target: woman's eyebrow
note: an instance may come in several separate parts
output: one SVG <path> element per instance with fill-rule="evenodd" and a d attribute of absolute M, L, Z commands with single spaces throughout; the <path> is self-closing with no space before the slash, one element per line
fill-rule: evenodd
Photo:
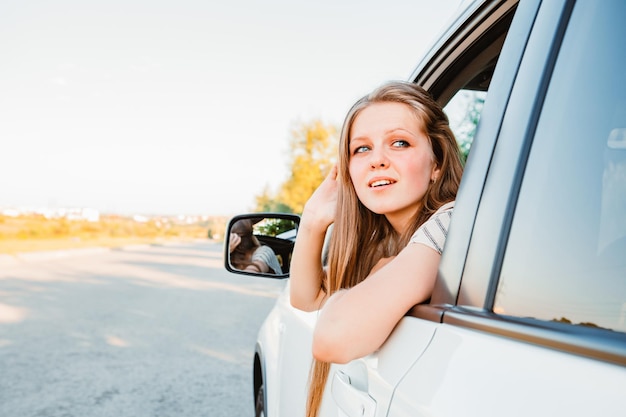
<path fill-rule="evenodd" d="M 399 132 L 403 132 L 413 137 L 417 136 L 413 131 L 400 127 L 396 127 L 398 128 L 392 128 L 383 132 L 385 136 L 392 134 Z M 369 137 L 366 135 L 362 135 L 360 136 L 350 137 L 349 140 L 349 144 L 352 144 L 353 142 L 362 141 L 369 141 Z"/>
<path fill-rule="evenodd" d="M 386 131 L 385 134 L 391 134 L 395 133 L 399 131 L 407 133 L 411 135 L 411 136 L 415 136 L 415 134 L 413 131 L 400 127 L 396 128 L 393 128 Z"/>
<path fill-rule="evenodd" d="M 370 140 L 365 136 L 356 136 L 358 137 L 353 137 L 349 139 L 349 145 L 350 145 L 355 142 L 364 142 Z"/>

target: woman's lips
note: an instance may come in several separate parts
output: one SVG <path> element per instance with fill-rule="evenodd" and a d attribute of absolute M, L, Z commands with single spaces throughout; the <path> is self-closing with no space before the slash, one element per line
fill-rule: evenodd
<path fill-rule="evenodd" d="M 384 186 L 390 185 L 395 183 L 395 181 L 391 179 L 387 178 L 378 178 L 370 181 L 368 185 L 371 188 L 379 187 Z"/>

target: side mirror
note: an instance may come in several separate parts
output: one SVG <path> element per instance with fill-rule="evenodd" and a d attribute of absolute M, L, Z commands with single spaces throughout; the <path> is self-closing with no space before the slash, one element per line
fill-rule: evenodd
<path fill-rule="evenodd" d="M 235 216 L 228 223 L 225 236 L 225 268 L 230 272 L 241 274 L 277 278 L 285 278 L 289 277 L 291 259 L 300 220 L 299 216 L 293 214 L 273 213 L 255 213 Z"/>

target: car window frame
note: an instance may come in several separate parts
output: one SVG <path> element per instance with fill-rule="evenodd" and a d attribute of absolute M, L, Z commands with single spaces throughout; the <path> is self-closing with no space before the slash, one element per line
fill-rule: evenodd
<path fill-rule="evenodd" d="M 432 95 L 444 107 L 451 95 L 449 89 L 438 85 L 453 82 L 457 88 L 461 88 L 458 78 L 465 63 L 482 53 L 480 39 L 495 27 L 499 31 L 503 29 L 496 26 L 506 14 L 515 13 L 499 56 L 499 61 L 490 83 L 497 88 L 489 88 L 486 100 L 456 201 L 455 210 L 440 265 L 433 295 L 429 304 L 415 306 L 409 314 L 413 316 L 434 321 L 442 321 L 444 312 L 455 305 L 458 296 L 467 253 L 482 192 L 495 144 L 514 80 L 541 0 L 529 0 L 520 5 L 515 0 L 471 6 L 444 36 L 445 40 L 435 43 L 436 53 L 428 54 L 411 76 L 411 80 L 428 89 L 432 88 L 437 92 L 445 92 L 444 96 Z M 496 40 L 499 35 L 490 37 Z"/>

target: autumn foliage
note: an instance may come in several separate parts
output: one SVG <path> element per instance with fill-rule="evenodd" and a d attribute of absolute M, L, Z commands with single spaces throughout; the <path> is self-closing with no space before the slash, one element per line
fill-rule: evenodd
<path fill-rule="evenodd" d="M 305 203 L 322 181 L 336 161 L 338 138 L 338 130 L 334 125 L 326 124 L 319 120 L 297 125 L 291 132 L 289 146 L 289 165 L 290 175 L 281 185 L 277 193 L 273 194 L 266 188 L 256 199 L 256 211 L 291 212 L 301 214 Z"/>

